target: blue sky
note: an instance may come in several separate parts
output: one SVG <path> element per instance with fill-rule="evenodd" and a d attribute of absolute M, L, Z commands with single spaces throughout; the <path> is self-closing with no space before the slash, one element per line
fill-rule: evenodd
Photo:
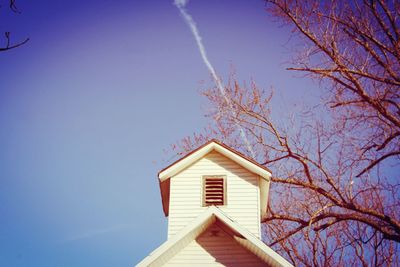
<path fill-rule="evenodd" d="M 30 41 L 23 47 L 0 54 L 0 266 L 132 266 L 167 239 L 167 220 L 163 215 L 156 173 L 168 163 L 169 157 L 162 151 L 185 136 L 199 131 L 209 123 L 204 116 L 206 103 L 198 91 L 210 85 L 210 75 L 202 61 L 193 36 L 172 1 L 113 1 L 109 0 L 85 1 L 30 1 L 18 0 L 17 4 L 22 13 L 18 15 L 10 13 L 2 1 L 0 31 L 12 31 L 12 41 L 29 37 Z M 290 42 L 288 29 L 280 27 L 266 14 L 264 1 L 191 0 L 186 7 L 197 23 L 210 59 L 220 76 L 227 78 L 233 65 L 240 81 L 254 79 L 261 87 L 274 87 L 276 92 L 273 104 L 275 110 L 296 110 L 294 104 L 318 95 L 313 84 L 285 70 L 286 63 L 291 56 L 287 47 Z"/>

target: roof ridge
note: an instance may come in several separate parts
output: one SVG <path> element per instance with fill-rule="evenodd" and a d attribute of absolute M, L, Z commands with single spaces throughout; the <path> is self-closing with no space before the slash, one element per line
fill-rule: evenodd
<path fill-rule="evenodd" d="M 256 160 L 249 157 L 245 155 L 241 152 L 235 149 L 216 139 L 211 139 L 202 145 L 192 150 L 180 158 L 170 164 L 162 169 L 158 172 L 158 177 L 160 177 L 160 174 L 174 165 L 186 158 L 205 147 L 210 144 L 213 143 L 217 144 L 235 154 L 250 162 L 259 167 L 269 172 L 269 173 L 273 173 L 270 169 L 256 161 Z"/>

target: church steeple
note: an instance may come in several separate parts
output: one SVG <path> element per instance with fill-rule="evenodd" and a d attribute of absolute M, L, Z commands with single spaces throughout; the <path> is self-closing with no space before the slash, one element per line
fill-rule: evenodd
<path fill-rule="evenodd" d="M 169 217 L 168 232 L 169 237 L 173 236 L 210 206 L 216 206 L 256 236 L 260 238 L 260 222 L 266 213 L 270 177 L 271 173 L 268 169 L 222 143 L 215 140 L 212 140 L 159 172 L 160 187 L 165 215 Z"/>

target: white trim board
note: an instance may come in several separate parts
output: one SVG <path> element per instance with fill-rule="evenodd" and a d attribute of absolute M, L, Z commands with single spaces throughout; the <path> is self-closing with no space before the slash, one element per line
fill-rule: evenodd
<path fill-rule="evenodd" d="M 168 262 L 170 259 L 207 229 L 211 225 L 217 221 L 222 223 L 235 233 L 236 233 L 233 237 L 239 244 L 256 255 L 270 266 L 277 267 L 292 267 L 292 265 L 281 256 L 256 237 L 230 218 L 218 208 L 214 206 L 210 206 L 205 212 L 201 214 L 189 224 L 184 229 L 164 243 L 135 266 L 161 266 Z"/>

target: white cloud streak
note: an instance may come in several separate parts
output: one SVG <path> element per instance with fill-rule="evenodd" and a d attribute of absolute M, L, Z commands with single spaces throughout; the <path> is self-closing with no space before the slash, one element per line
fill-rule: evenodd
<path fill-rule="evenodd" d="M 207 56 L 206 50 L 202 42 L 201 36 L 196 24 L 190 14 L 186 11 L 185 7 L 189 0 L 175 0 L 174 3 L 176 5 L 190 29 L 194 37 L 200 52 L 203 61 L 206 66 L 209 70 L 215 82 L 218 89 L 228 105 L 229 109 L 232 113 L 233 117 L 235 117 L 230 99 L 227 97 L 225 89 L 222 84 L 220 79 L 218 77 L 214 68 L 209 60 Z M 255 154 L 252 148 L 244 130 L 236 119 L 235 121 L 236 127 L 238 128 L 241 136 L 248 150 L 253 158 L 255 158 Z"/>
<path fill-rule="evenodd" d="M 94 229 L 90 229 L 84 232 L 70 236 L 61 241 L 60 243 L 67 243 L 95 237 L 101 235 L 109 233 L 116 232 L 129 227 L 131 225 L 125 224 L 117 224 L 115 225 L 109 226 L 107 227 Z"/>

